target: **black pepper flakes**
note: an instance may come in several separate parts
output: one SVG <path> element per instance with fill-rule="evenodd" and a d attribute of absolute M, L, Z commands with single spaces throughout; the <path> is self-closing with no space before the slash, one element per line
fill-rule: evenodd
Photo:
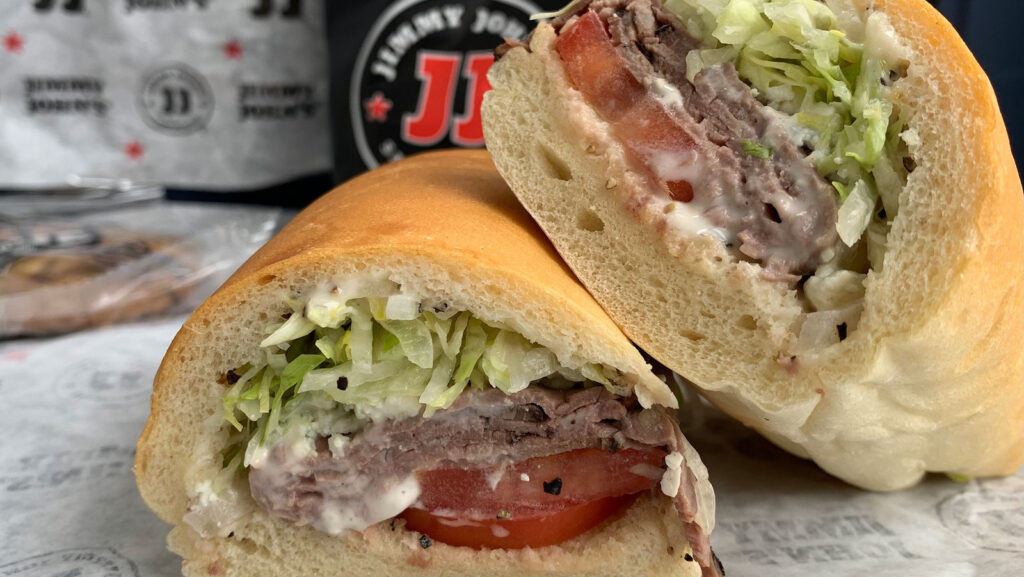
<path fill-rule="evenodd" d="M 837 325 L 837 329 L 838 337 L 840 341 L 844 341 L 847 337 L 848 327 L 846 322 Z"/>
<path fill-rule="evenodd" d="M 684 560 L 688 562 L 692 562 L 694 559 L 691 554 L 688 553 L 684 555 Z"/>
<path fill-rule="evenodd" d="M 228 384 L 233 385 L 237 383 L 240 377 L 233 369 L 229 370 L 225 373 L 225 379 Z"/>
<path fill-rule="evenodd" d="M 556 478 L 549 482 L 543 482 L 543 488 L 544 492 L 553 495 L 559 495 L 561 491 L 562 487 L 562 482 L 561 478 Z"/>
<path fill-rule="evenodd" d="M 337 379 L 336 385 L 338 390 L 343 391 L 347 390 L 348 386 L 348 382 L 347 377 L 342 376 Z"/>
<path fill-rule="evenodd" d="M 426 549 L 432 546 L 432 541 L 428 536 L 424 535 L 420 535 L 419 539 L 419 543 L 422 548 Z"/>
<path fill-rule="evenodd" d="M 615 454 L 621 448 L 619 443 L 616 439 L 612 438 L 607 442 L 607 449 L 610 454 Z"/>
<path fill-rule="evenodd" d="M 390 522 L 390 529 L 393 533 L 396 529 L 396 519 L 392 518 Z"/>

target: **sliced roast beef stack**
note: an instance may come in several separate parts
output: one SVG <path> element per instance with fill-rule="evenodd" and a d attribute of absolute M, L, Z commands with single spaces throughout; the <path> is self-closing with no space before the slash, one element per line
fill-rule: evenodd
<path fill-rule="evenodd" d="M 614 452 L 626 447 L 663 448 L 667 453 L 682 452 L 685 441 L 672 414 L 660 408 L 642 409 L 634 398 L 616 397 L 601 387 L 556 390 L 535 385 L 509 396 L 496 389 L 465 392 L 450 409 L 440 411 L 430 417 L 378 422 L 353 435 L 342 455 L 334 456 L 326 438 L 319 439 L 314 453 L 297 459 L 288 443 L 280 443 L 271 450 L 265 465 L 249 471 L 251 494 L 260 505 L 272 514 L 301 525 L 318 524 L 325 508 L 349 501 L 360 507 L 366 491 L 376 487 L 395 486 L 415 471 L 458 467 L 499 469 L 503 465 L 579 449 L 597 448 Z M 708 538 L 696 522 L 697 506 L 693 474 L 683 463 L 681 487 L 675 501 L 685 522 L 694 557 L 703 567 L 715 567 Z"/>

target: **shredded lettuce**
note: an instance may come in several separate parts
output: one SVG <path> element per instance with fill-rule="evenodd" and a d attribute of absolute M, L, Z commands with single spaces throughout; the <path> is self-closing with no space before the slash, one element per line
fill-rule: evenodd
<path fill-rule="evenodd" d="M 746 140 L 741 142 L 744 152 L 748 155 L 763 159 L 767 159 L 771 158 L 773 151 L 771 147 L 755 142 Z"/>
<path fill-rule="evenodd" d="M 838 232 L 841 239 L 846 245 L 851 247 L 859 240 L 870 223 L 877 200 L 877 196 L 865 181 L 858 181 L 850 192 L 839 210 L 838 227 Z"/>
<path fill-rule="evenodd" d="M 557 18 L 570 11 L 577 4 L 583 0 L 573 0 L 557 11 L 554 11 L 536 13 L 530 16 L 530 20 L 534 21 L 537 20 L 543 20 Z"/>
<path fill-rule="evenodd" d="M 294 340 L 309 334 L 315 329 L 316 325 L 302 314 L 292 313 L 284 323 L 260 343 L 260 347 L 269 347 L 283 344 Z"/>
<path fill-rule="evenodd" d="M 834 12 L 832 4 L 814 0 L 666 0 L 663 5 L 681 19 L 690 33 L 702 40 L 702 47 L 687 54 L 687 74 L 692 82 L 702 69 L 726 62 L 733 62 L 741 79 L 753 87 L 762 102 L 789 116 L 792 123 L 813 131 L 812 148 L 819 172 L 835 185 L 841 205 L 853 199 L 859 205 L 840 210 L 837 228 L 846 244 L 859 242 L 866 229 L 865 214 L 874 214 L 873 208 L 864 211 L 865 190 L 875 191 L 873 198 L 884 203 L 884 222 L 891 222 L 897 211 L 896 198 L 907 178 L 902 159 L 907 154 L 898 137 L 902 129 L 889 81 L 904 64 L 884 15 L 875 13 L 856 25 L 848 11 Z M 763 151 L 744 145 L 746 153 L 761 157 Z M 877 244 L 877 240 L 869 236 L 868 242 Z"/>
<path fill-rule="evenodd" d="M 494 387 L 508 394 L 523 390 L 533 382 L 550 377 L 563 383 L 584 382 L 604 386 L 616 394 L 629 395 L 629 388 L 613 383 L 602 366 L 589 364 L 575 369 L 563 366 L 552 351 L 531 342 L 513 330 L 483 322 L 467 312 L 453 311 L 448 305 L 424 306 L 418 299 L 398 293 L 356 298 L 350 290 L 316 291 L 304 306 L 293 306 L 293 312 L 283 324 L 271 328 L 262 348 L 263 362 L 244 365 L 226 373 L 236 379 L 223 397 L 223 418 L 234 432 L 223 462 L 228 463 L 242 453 L 244 467 L 260 459 L 265 446 L 283 437 L 290 443 L 308 444 L 308 430 L 319 425 L 324 435 L 339 433 L 321 422 L 336 421 L 344 423 L 342 430 L 350 431 L 356 423 L 413 416 L 422 412 L 425 417 L 451 406 L 466 389 Z"/>

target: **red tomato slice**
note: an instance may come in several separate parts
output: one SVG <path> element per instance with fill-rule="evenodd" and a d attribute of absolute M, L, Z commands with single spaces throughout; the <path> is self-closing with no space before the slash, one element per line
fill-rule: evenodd
<path fill-rule="evenodd" d="M 406 520 L 407 529 L 421 533 L 435 540 L 449 545 L 471 547 L 475 549 L 488 548 L 516 549 L 526 547 L 540 547 L 558 544 L 577 536 L 596 526 L 609 517 L 626 509 L 636 498 L 636 494 L 605 498 L 575 506 L 552 514 L 523 519 L 493 519 L 485 521 L 469 521 L 437 515 L 420 509 L 408 509 L 400 515 Z"/>
<path fill-rule="evenodd" d="M 651 489 L 661 478 L 666 451 L 653 448 L 644 450 L 624 449 L 613 453 L 598 449 L 584 449 L 532 459 L 497 469 L 441 469 L 417 472 L 421 493 L 418 503 L 402 514 L 409 527 L 441 542 L 461 546 L 515 548 L 528 546 L 537 547 L 561 542 L 586 531 L 628 506 L 638 493 Z"/>
<path fill-rule="evenodd" d="M 422 489 L 417 507 L 462 519 L 483 520 L 495 519 L 500 512 L 511 514 L 514 519 L 548 514 L 600 499 L 636 493 L 649 489 L 660 479 L 666 452 L 660 449 L 639 450 L 625 449 L 613 453 L 598 449 L 582 449 L 559 454 L 531 459 L 496 470 L 451 468 L 417 472 L 417 478 Z"/>
<path fill-rule="evenodd" d="M 563 61 L 565 70 L 572 84 L 583 93 L 589 103 L 600 101 L 601 107 L 599 111 L 606 120 L 611 121 L 618 119 L 648 95 L 647 91 L 628 71 L 622 63 L 616 48 L 610 40 L 602 22 L 595 12 L 589 11 L 571 26 L 563 30 L 556 42 L 556 49 Z"/>
<path fill-rule="evenodd" d="M 696 148 L 694 136 L 679 126 L 667 111 L 627 69 L 624 58 L 612 41 L 598 15 L 589 10 L 568 27 L 563 29 L 556 42 L 556 47 L 569 80 L 583 95 L 588 104 L 610 125 L 613 133 L 632 157 L 647 169 L 664 188 L 667 195 L 677 201 L 686 202 L 693 200 L 693 188 L 688 181 L 672 177 L 666 181 L 657 176 L 672 173 L 672 163 L 681 163 L 688 158 L 687 152 Z"/>

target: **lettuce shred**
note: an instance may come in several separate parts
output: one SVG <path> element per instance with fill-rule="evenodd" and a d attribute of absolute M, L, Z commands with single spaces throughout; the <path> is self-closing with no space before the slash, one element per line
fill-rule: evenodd
<path fill-rule="evenodd" d="M 628 395 L 630 390 L 609 380 L 604 366 L 588 364 L 574 370 L 560 364 L 553 352 L 508 329 L 486 323 L 467 312 L 453 312 L 444 307 L 429 307 L 400 293 L 388 297 L 350 298 L 323 291 L 316 293 L 305 306 L 296 307 L 284 323 L 270 327 L 260 349 L 265 362 L 247 364 L 227 372 L 225 382 L 231 386 L 223 396 L 223 421 L 230 426 L 230 439 L 223 455 L 225 466 L 238 464 L 238 456 L 244 453 L 246 467 L 257 458 L 260 448 L 288 434 L 284 430 L 297 423 L 320 429 L 317 434 L 347 433 L 371 420 L 408 417 L 421 413 L 429 418 L 436 410 L 450 408 L 465 390 L 493 387 L 510 394 L 523 390 L 531 383 L 547 377 L 553 386 L 602 385 L 618 395 Z"/>
<path fill-rule="evenodd" d="M 842 206 L 852 194 L 859 205 L 841 212 L 837 228 L 845 245 L 852 246 L 864 236 L 864 202 L 871 201 L 870 216 L 887 227 L 898 214 L 895 199 L 908 178 L 903 159 L 910 155 L 899 137 L 904 127 L 890 82 L 899 77 L 906 63 L 899 51 L 893 49 L 892 30 L 883 14 L 871 14 L 865 22 L 851 22 L 845 0 L 666 0 L 663 5 L 680 18 L 690 33 L 701 40 L 703 46 L 687 55 L 687 73 L 692 82 L 701 69 L 725 62 L 733 62 L 741 78 L 754 89 L 759 100 L 786 116 L 801 132 L 814 134 L 808 143 L 819 172 L 833 183 Z"/>

